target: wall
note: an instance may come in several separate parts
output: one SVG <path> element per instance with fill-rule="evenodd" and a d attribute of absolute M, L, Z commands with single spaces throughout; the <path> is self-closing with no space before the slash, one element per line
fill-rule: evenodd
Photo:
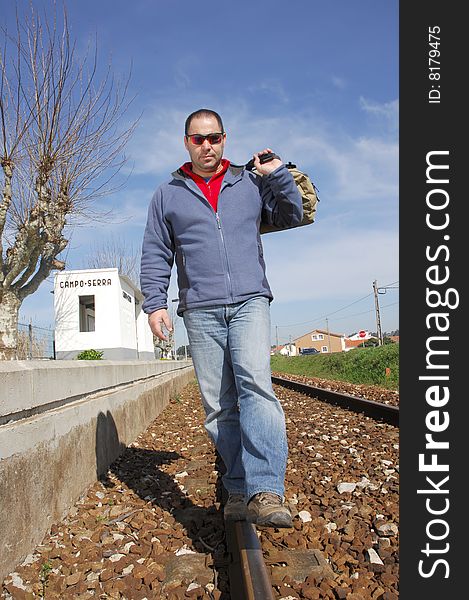
<path fill-rule="evenodd" d="M 120 288 L 118 292 L 118 300 L 121 338 L 120 347 L 128 349 L 133 349 L 135 358 L 138 358 L 137 343 L 137 333 L 136 316 L 134 290 L 123 280 L 120 278 L 119 283 Z M 124 295 L 123 292 L 125 292 L 127 299 Z M 130 297 L 130 302 L 127 298 Z"/>
<path fill-rule="evenodd" d="M 149 327 L 147 315 L 141 311 L 143 297 L 139 289 L 125 276 L 121 276 L 116 268 L 102 269 L 65 271 L 56 274 L 54 290 L 56 357 L 61 360 L 74 359 L 81 350 L 90 349 L 103 350 L 103 359 L 114 360 L 128 360 L 137 359 L 150 360 L 156 358 L 153 343 L 153 336 Z M 95 331 L 85 332 L 79 330 L 79 299 L 80 295 L 95 295 Z"/>
<path fill-rule="evenodd" d="M 117 269 L 97 269 L 92 271 L 85 271 L 81 270 L 59 273 L 55 274 L 54 297 L 54 306 L 56 318 L 55 329 L 55 336 L 57 357 L 61 359 L 74 359 L 80 350 L 89 348 L 98 349 L 122 347 L 120 331 L 119 298 L 122 294 Z M 95 295 L 95 332 L 79 332 L 79 324 L 78 297 L 82 295 Z M 107 285 L 97 285 L 98 281 L 106 280 Z M 135 351 L 131 358 L 137 357 Z M 109 354 L 104 358 L 113 358 Z M 60 287 L 65 285 L 73 287 Z"/>
<path fill-rule="evenodd" d="M 0 419 L 0 530 L 3 534 L 0 549 L 0 578 L 11 572 L 42 539 L 53 523 L 60 520 L 88 486 L 115 460 L 124 447 L 134 440 L 158 415 L 177 392 L 195 377 L 191 361 L 139 361 L 122 362 L 102 361 L 68 361 L 52 362 L 32 361 L 0 362 Z"/>
<path fill-rule="evenodd" d="M 344 351 L 345 347 L 343 338 L 336 335 L 313 331 L 298 338 L 294 342 L 297 348 L 316 348 L 320 352 L 322 352 L 322 347 L 327 346 L 329 352 L 339 352 Z M 323 334 L 323 340 L 312 340 L 311 335 L 313 334 Z"/>
<path fill-rule="evenodd" d="M 149 360 L 155 357 L 155 350 L 153 342 L 153 335 L 148 324 L 148 315 L 142 311 L 143 297 L 136 306 L 136 317 L 138 353 L 139 358 Z"/>

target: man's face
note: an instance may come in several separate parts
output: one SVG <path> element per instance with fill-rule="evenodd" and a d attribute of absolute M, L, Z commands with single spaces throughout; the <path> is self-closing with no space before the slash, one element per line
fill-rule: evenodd
<path fill-rule="evenodd" d="M 185 146 L 189 153 L 194 171 L 204 173 L 213 173 L 217 168 L 223 156 L 226 134 L 223 134 L 222 141 L 218 144 L 211 145 L 206 138 L 202 145 L 195 145 L 190 138 L 186 137 L 184 139 Z M 192 118 L 187 135 L 197 134 L 206 135 L 213 133 L 220 133 L 220 126 L 216 118 L 212 116 L 202 116 Z"/>

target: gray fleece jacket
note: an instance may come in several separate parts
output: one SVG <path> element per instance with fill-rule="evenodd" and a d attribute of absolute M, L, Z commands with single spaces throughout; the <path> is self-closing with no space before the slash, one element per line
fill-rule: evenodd
<path fill-rule="evenodd" d="M 300 194 L 288 169 L 283 165 L 268 175 L 261 177 L 242 168 L 230 165 L 223 179 L 216 213 L 195 182 L 180 170 L 172 174 L 172 180 L 157 189 L 150 203 L 142 250 L 140 283 L 144 297 L 143 310 L 149 314 L 160 308 L 167 308 L 167 293 L 172 267 L 176 259 L 179 294 L 178 315 L 187 309 L 236 303 L 257 296 L 273 297 L 266 275 L 259 226 L 261 221 L 279 226 L 294 226 L 302 220 L 302 202 Z"/>

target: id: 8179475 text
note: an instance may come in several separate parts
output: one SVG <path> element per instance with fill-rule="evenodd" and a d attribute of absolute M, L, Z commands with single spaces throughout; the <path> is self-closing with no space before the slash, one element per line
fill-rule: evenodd
<path fill-rule="evenodd" d="M 428 94 L 428 102 L 432 104 L 439 104 L 441 101 L 440 78 L 441 80 L 440 63 L 440 52 L 439 48 L 441 41 L 439 36 L 440 32 L 440 26 L 428 27 L 428 42 L 429 46 L 428 55 L 428 78 L 432 84 Z"/>

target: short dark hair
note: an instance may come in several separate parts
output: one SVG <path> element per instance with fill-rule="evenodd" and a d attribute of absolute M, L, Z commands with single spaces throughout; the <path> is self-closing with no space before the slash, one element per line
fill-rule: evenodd
<path fill-rule="evenodd" d="M 219 125 L 221 133 L 224 133 L 224 129 L 222 119 L 218 113 L 210 109 L 199 109 L 195 111 L 188 116 L 185 123 L 185 135 L 187 135 L 189 130 L 192 119 L 199 117 L 215 117 Z"/>

